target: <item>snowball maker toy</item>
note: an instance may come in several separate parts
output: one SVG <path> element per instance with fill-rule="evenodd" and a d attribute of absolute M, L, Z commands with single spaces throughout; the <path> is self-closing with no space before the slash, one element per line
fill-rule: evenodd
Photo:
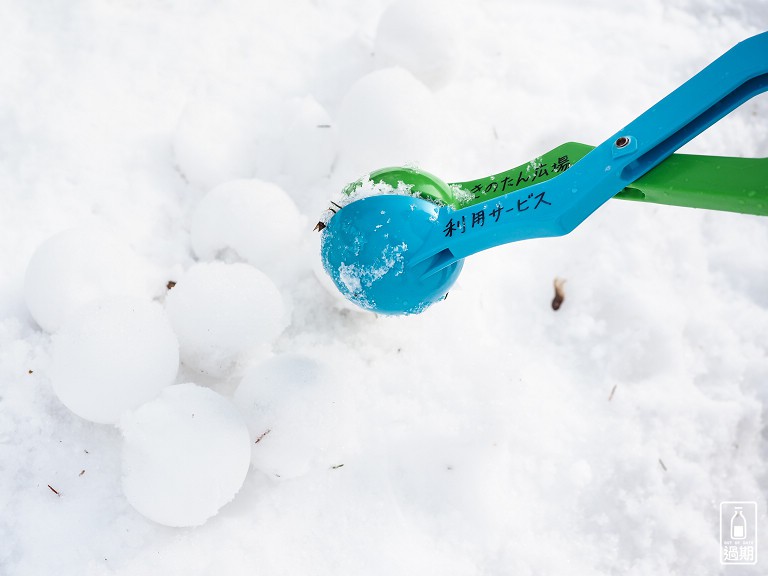
<path fill-rule="evenodd" d="M 529 163 L 484 179 L 449 185 L 425 171 L 402 167 L 380 170 L 344 189 L 344 198 L 322 228 L 321 251 L 323 266 L 343 295 L 361 307 L 382 314 L 416 314 L 445 297 L 461 271 L 464 257 L 501 244 L 533 238 L 566 235 L 611 197 L 664 204 L 768 215 L 768 158 L 755 159 L 673 155 L 676 150 L 749 99 L 768 89 L 768 32 L 744 40 L 596 148 L 571 142 L 562 145 Z M 379 195 L 359 193 L 372 187 Z"/>

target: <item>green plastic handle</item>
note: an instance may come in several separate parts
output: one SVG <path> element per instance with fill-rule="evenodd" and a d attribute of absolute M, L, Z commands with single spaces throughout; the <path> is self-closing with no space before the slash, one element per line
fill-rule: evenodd
<path fill-rule="evenodd" d="M 619 199 L 768 216 L 768 158 L 743 158 L 674 154 L 613 197 Z M 584 144 L 571 142 L 561 145 L 530 162 L 498 174 L 481 179 L 449 185 L 453 191 L 453 201 L 448 202 L 458 209 L 490 200 L 496 197 L 555 177 L 572 166 L 595 147 Z"/>

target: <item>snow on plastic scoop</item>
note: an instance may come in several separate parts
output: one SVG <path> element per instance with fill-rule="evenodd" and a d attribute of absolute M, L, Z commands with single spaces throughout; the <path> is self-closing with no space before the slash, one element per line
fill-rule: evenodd
<path fill-rule="evenodd" d="M 672 155 L 680 147 L 752 97 L 768 89 L 768 31 L 741 42 L 596 148 L 576 143 L 564 144 L 524 165 L 487 178 L 450 185 L 424 171 L 403 167 L 380 170 L 348 186 L 321 231 L 321 255 L 324 267 L 344 296 L 364 309 L 384 314 L 416 314 L 445 297 L 461 271 L 464 257 L 512 241 L 568 234 L 610 197 L 768 216 L 768 158 L 754 159 Z"/>

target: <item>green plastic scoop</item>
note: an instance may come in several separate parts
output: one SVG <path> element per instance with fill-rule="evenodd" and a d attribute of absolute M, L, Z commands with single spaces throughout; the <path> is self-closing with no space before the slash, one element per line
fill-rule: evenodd
<path fill-rule="evenodd" d="M 613 197 L 619 199 L 695 208 L 768 216 L 768 158 L 747 158 L 673 154 L 662 163 L 633 182 Z M 593 146 L 569 141 L 527 163 L 494 175 L 470 181 L 448 184 L 447 189 L 436 185 L 432 175 L 406 168 L 388 168 L 370 174 L 370 180 L 384 182 L 396 189 L 400 181 L 412 184 L 421 197 L 458 209 L 482 203 L 551 179 L 566 171 L 593 150 Z M 347 191 L 352 191 L 359 181 Z"/>

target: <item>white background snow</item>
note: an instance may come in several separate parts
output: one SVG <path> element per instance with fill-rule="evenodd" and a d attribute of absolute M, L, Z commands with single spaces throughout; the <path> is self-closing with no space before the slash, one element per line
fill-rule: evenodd
<path fill-rule="evenodd" d="M 469 180 L 522 163 L 566 140 L 597 144 L 737 42 L 768 27 L 768 3 L 762 0 L 519 1 L 403 2 L 335 0 L 142 2 L 2 0 L 0 12 L 0 575 L 10 575 L 553 574 L 765 574 L 765 566 L 720 569 L 718 502 L 756 500 L 761 531 L 766 534 L 768 434 L 768 219 L 611 201 L 568 237 L 524 242 L 471 257 L 449 298 L 420 316 L 390 319 L 360 312 L 341 301 L 319 276 L 315 222 L 342 185 L 369 171 L 392 164 L 415 163 L 448 181 Z M 686 147 L 691 153 L 768 157 L 768 99 L 755 99 Z M 94 419 L 115 422 L 114 410 L 127 409 L 120 427 L 83 420 L 64 406 L 51 385 L 63 363 L 70 393 L 87 402 L 89 386 L 119 386 L 141 378 L 142 389 L 103 405 L 85 402 Z M 165 323 L 171 323 L 183 362 L 174 381 L 212 388 L 166 388 L 158 398 L 132 411 L 166 384 L 178 349 Z M 557 313 L 550 308 L 554 276 L 567 278 L 565 303 Z M 253 460 L 243 482 L 246 429 Z M 187 501 L 172 490 L 178 477 L 186 478 Z M 171 524 L 204 524 L 194 528 L 163 527 L 139 513 Z M 127 361 L 151 347 L 143 367 Z M 137 316 L 125 309 L 127 298 L 139 299 Z M 201 424 L 182 419 L 179 410 L 195 413 Z"/>

